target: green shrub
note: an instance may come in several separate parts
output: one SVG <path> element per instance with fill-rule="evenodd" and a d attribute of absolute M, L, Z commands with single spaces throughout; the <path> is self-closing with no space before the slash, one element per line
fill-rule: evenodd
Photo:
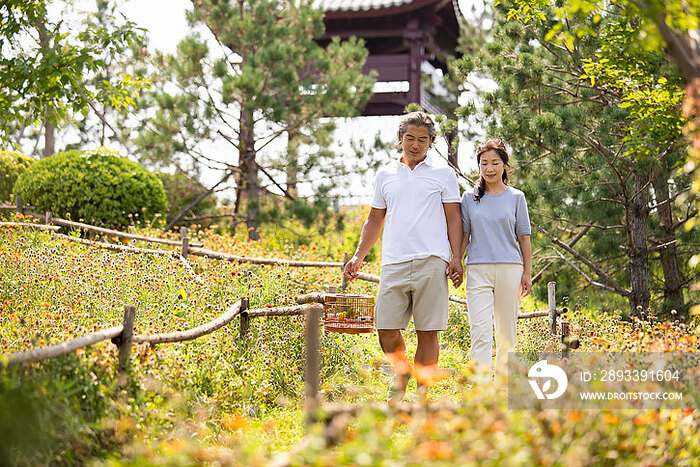
<path fill-rule="evenodd" d="M 208 189 L 195 178 L 190 177 L 185 174 L 170 174 L 161 172 L 156 174 L 163 184 L 166 194 L 168 204 L 167 221 L 170 221 L 199 196 Z M 194 216 L 201 216 L 209 214 L 213 214 L 217 212 L 217 200 L 215 196 L 211 195 L 205 198 L 195 207 L 187 213 L 185 217 Z M 208 225 L 208 223 L 202 223 L 201 224 Z"/>
<path fill-rule="evenodd" d="M 112 398 L 117 396 L 119 388 L 109 369 L 97 364 L 84 361 L 74 353 L 57 359 L 44 360 L 41 365 L 21 366 L 0 369 L 0 461 L 0 466 L 83 465 L 91 457 L 114 448 L 115 442 L 108 426 L 101 422 L 108 416 L 113 405 Z"/>
<path fill-rule="evenodd" d="M 94 224 L 100 224 L 115 227 L 124 227 L 134 223 L 142 223 L 153 220 L 156 214 L 166 214 L 167 202 L 162 183 L 155 175 L 147 171 L 142 166 L 103 148 L 91 151 L 83 151 L 73 150 L 59 153 L 38 162 L 24 171 L 15 184 L 14 193 L 20 196 L 25 203 L 36 207 L 39 212 L 52 211 L 55 215 Z"/>
<path fill-rule="evenodd" d="M 13 188 L 20 174 L 28 167 L 36 161 L 32 158 L 23 154 L 17 152 L 0 150 L 0 202 L 12 201 Z"/>

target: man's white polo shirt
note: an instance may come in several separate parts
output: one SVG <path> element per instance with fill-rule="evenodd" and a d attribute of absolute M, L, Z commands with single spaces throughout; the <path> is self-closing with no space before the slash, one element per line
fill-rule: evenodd
<path fill-rule="evenodd" d="M 382 243 L 382 265 L 398 263 L 433 256 L 437 256 L 447 261 L 451 258 L 443 203 L 457 203 L 461 201 L 455 171 L 449 167 L 435 167 L 429 155 L 412 170 L 405 164 L 397 160 L 378 171 L 374 191 L 374 196 L 370 207 L 387 210 Z"/>

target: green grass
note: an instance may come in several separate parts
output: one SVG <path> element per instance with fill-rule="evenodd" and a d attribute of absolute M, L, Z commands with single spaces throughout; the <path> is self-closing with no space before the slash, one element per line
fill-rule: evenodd
<path fill-rule="evenodd" d="M 0 448 L 0 464 L 35 465 L 39 464 L 174 465 L 204 464 L 261 465 L 295 446 L 304 436 L 303 389 L 303 319 L 299 317 L 254 318 L 246 339 L 240 339 L 237 320 L 217 332 L 189 342 L 134 347 L 128 379 L 116 377 L 116 347 L 106 342 L 54 361 L 2 370 L 0 381 L 0 430 L 17 438 L 11 446 Z M 451 304 L 449 330 L 441 335 L 440 367 L 451 369 L 454 376 L 431 387 L 426 397 L 432 402 L 446 398 L 460 403 L 458 413 L 418 414 L 408 417 L 388 418 L 369 407 L 385 400 L 391 377 L 384 371 L 388 366 L 374 335 L 322 334 L 321 387 L 323 401 L 360 404 L 368 408 L 344 431 L 340 445 L 330 448 L 322 442 L 321 426 L 311 427 L 307 449 L 292 456 L 294 465 L 422 465 L 427 462 L 450 465 L 557 464 L 567 466 L 578 459 L 581 464 L 688 464 L 700 455 L 696 413 L 661 411 L 652 416 L 633 411 L 572 413 L 565 411 L 509 411 L 497 386 L 473 387 L 470 380 L 468 319 L 464 307 Z M 110 252 L 59 239 L 48 233 L 0 227 L 0 355 L 61 341 L 121 322 L 124 304 L 137 306 L 136 333 L 147 334 L 187 329 L 215 318 L 242 296 L 249 296 L 252 308 L 290 305 L 297 294 L 322 291 L 340 282 L 340 270 L 236 264 L 192 256 L 190 271 L 174 258 Z M 698 350 L 698 321 L 690 326 L 644 323 L 637 325 L 583 307 L 568 317 L 581 340 L 581 350 Z M 342 234 L 327 234 L 317 245 L 301 246 L 270 227 L 259 244 L 217 235 L 211 230 L 194 233 L 206 248 L 243 255 L 311 260 L 339 260 L 344 240 Z M 518 350 L 558 350 L 558 338 L 550 336 L 546 318 L 521 321 L 518 325 Z M 353 282 L 351 292 L 376 294 L 376 284 Z M 408 357 L 416 350 L 415 332 L 406 332 Z M 529 299 L 523 301 L 523 313 L 545 307 Z M 23 417 L 26 427 L 13 430 L 13 417 Z M 421 401 L 411 381 L 407 398 Z M 363 270 L 378 274 L 378 263 L 364 265 Z"/>

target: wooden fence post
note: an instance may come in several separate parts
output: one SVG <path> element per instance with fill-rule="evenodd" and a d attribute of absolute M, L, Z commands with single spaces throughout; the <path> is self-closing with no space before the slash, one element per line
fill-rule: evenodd
<path fill-rule="evenodd" d="M 21 197 L 18 195 L 17 194 L 15 198 L 16 202 L 16 209 L 18 213 L 23 214 L 24 214 L 24 212 Z"/>
<path fill-rule="evenodd" d="M 347 288 L 347 279 L 344 274 L 344 270 L 346 265 L 348 261 L 348 255 L 345 251 L 344 256 L 342 270 L 342 280 L 341 289 L 342 293 L 345 293 Z"/>
<path fill-rule="evenodd" d="M 51 224 L 52 220 L 52 212 L 50 211 L 46 211 L 45 216 L 45 224 L 47 225 Z"/>
<path fill-rule="evenodd" d="M 556 307 L 556 282 L 552 281 L 548 283 L 548 314 L 549 318 L 550 330 L 552 335 L 556 335 L 557 331 L 557 324 L 556 320 L 557 316 Z"/>
<path fill-rule="evenodd" d="M 133 327 L 135 319 L 135 307 L 131 305 L 126 305 L 124 308 L 123 330 L 119 340 L 119 367 L 120 371 L 124 371 L 128 364 L 131 353 L 133 333 Z"/>
<path fill-rule="evenodd" d="M 249 329 L 250 323 L 250 317 L 247 311 L 249 308 L 249 301 L 248 297 L 243 297 L 241 300 L 240 323 L 240 329 L 239 327 L 241 341 L 245 340 Z"/>
<path fill-rule="evenodd" d="M 569 357 L 569 334 L 570 330 L 568 321 L 561 321 L 562 334 L 561 338 L 562 346 L 562 357 L 565 358 Z"/>
<path fill-rule="evenodd" d="M 183 258 L 187 258 L 189 247 L 189 240 L 186 227 L 181 227 L 180 230 L 182 243 L 181 254 Z"/>
<path fill-rule="evenodd" d="M 319 354 L 320 350 L 319 321 L 321 317 L 321 312 L 318 308 L 314 307 L 307 312 L 306 317 L 305 356 L 306 360 L 305 371 L 305 399 L 306 421 L 307 427 L 315 420 L 315 412 L 319 404 Z"/>

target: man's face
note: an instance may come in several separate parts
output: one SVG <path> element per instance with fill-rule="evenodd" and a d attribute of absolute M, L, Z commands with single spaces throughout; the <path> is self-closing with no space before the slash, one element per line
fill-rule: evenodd
<path fill-rule="evenodd" d="M 405 164 L 414 166 L 425 158 L 430 145 L 431 140 L 428 128 L 424 126 L 408 125 L 406 130 L 401 139 L 401 144 L 403 152 L 403 157 Z"/>

